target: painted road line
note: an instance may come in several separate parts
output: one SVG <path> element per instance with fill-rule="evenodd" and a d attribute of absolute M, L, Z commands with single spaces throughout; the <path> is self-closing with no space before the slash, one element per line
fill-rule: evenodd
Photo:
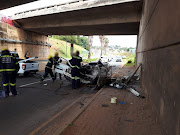
<path fill-rule="evenodd" d="M 20 88 L 24 87 L 35 84 L 40 83 L 40 81 L 36 81 L 38 82 L 35 82 L 23 85 L 19 86 Z M 44 80 L 44 81 L 48 81 L 52 79 L 51 78 L 49 79 Z"/>
<path fill-rule="evenodd" d="M 34 135 L 44 127 L 52 121 L 54 120 L 64 112 L 67 110 L 81 99 L 83 98 L 81 97 L 80 97 L 71 104 L 61 111 L 55 115 L 47 121 L 37 128 L 30 133 L 28 134 L 30 135 Z"/>
<path fill-rule="evenodd" d="M 61 111 L 53 116 L 52 118 L 47 121 L 37 128 L 30 133 L 28 134 L 30 135 L 34 135 L 38 134 L 39 131 L 45 127 L 51 122 L 61 115 L 63 113 L 73 106 L 74 104 L 79 102 L 80 100 L 84 98 L 84 96 L 82 96 L 80 97 L 71 104 Z M 81 112 L 79 114 L 73 118 L 73 121 L 70 122 L 68 123 L 70 124 L 71 123 L 76 119 L 83 113 L 86 108 L 87 110 L 87 108 L 95 99 L 103 90 L 104 88 L 100 89 L 86 104 L 83 108 Z M 60 134 L 62 133 L 58 133 L 58 135 Z M 62 132 L 65 128 L 61 131 Z M 67 125 L 68 127 L 68 124 L 66 124 Z M 54 135 L 56 135 L 55 133 Z"/>

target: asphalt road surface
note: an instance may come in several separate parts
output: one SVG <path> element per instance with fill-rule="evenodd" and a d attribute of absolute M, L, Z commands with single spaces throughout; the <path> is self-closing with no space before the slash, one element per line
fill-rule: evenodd
<path fill-rule="evenodd" d="M 17 78 L 17 91 L 21 93 L 20 95 L 14 97 L 10 97 L 2 99 L 0 99 L 0 135 L 27 135 L 39 126 L 55 115 L 73 102 L 77 99 L 85 94 L 89 93 L 90 95 L 94 94 L 94 91 L 82 90 L 83 89 L 75 90 L 71 89 L 71 83 L 68 81 L 63 77 L 61 82 L 58 78 L 54 84 L 51 79 L 52 78 L 46 78 L 48 79 L 44 82 L 48 84 L 46 85 L 39 83 L 40 77 L 39 75 L 32 75 L 28 77 L 25 77 L 21 76 Z"/>
<path fill-rule="evenodd" d="M 31 75 L 27 77 L 21 76 L 17 78 L 17 82 L 16 85 L 17 91 L 22 94 L 12 97 L 11 97 L 0 99 L 0 135 L 26 135 L 28 134 L 47 121 L 79 98 L 85 95 L 89 95 L 89 97 L 93 97 L 91 96 L 97 92 L 98 91 L 94 91 L 90 88 L 85 87 L 78 90 L 77 89 L 75 90 L 71 89 L 71 82 L 67 81 L 63 76 L 61 81 L 57 77 L 57 81 L 53 83 L 50 77 L 47 78 L 44 83 L 48 85 L 41 84 L 40 81 L 40 74 L 32 75 Z M 113 73 L 116 69 L 117 68 L 113 68 Z"/>

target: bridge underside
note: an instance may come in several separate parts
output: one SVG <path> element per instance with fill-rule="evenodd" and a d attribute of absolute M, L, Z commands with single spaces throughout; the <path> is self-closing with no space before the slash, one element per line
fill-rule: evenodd
<path fill-rule="evenodd" d="M 17 23 L 24 29 L 35 32 L 47 35 L 121 35 L 119 34 L 126 35 L 131 35 L 138 34 L 141 11 L 141 7 L 142 7 L 140 2 L 134 1 L 136 2 L 130 2 L 122 3 L 106 6 L 90 8 L 85 9 L 66 12 L 53 14 L 39 16 L 20 19 L 16 20 Z"/>
<path fill-rule="evenodd" d="M 0 10 L 7 8 L 14 7 L 12 6 L 17 6 L 23 4 L 24 4 L 35 1 L 37 0 L 1 0 L 0 3 Z"/>
<path fill-rule="evenodd" d="M 136 23 L 120 23 L 116 24 L 98 25 L 93 25 L 75 26 L 57 27 L 39 28 L 33 29 L 29 29 L 29 30 L 43 34 L 50 35 L 134 35 L 138 34 L 139 27 L 139 23 L 138 22 Z"/>

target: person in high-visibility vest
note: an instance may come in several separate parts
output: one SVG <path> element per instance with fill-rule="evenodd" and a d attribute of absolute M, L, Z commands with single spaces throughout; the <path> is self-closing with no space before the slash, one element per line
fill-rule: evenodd
<path fill-rule="evenodd" d="M 9 85 L 10 87 L 10 89 L 13 95 L 17 95 L 16 86 L 16 75 L 19 69 L 19 64 L 15 57 L 13 57 L 10 53 L 8 49 L 3 49 L 2 51 L 2 55 L 0 57 L 0 70 L 2 77 L 2 82 L 5 93 L 5 97 L 8 97 L 10 92 L 9 89 Z"/>
<path fill-rule="evenodd" d="M 79 55 L 79 50 L 78 52 L 77 50 L 75 54 L 72 53 L 73 51 L 73 44 L 71 44 L 71 50 L 72 48 L 71 53 L 72 59 L 71 58 L 70 62 L 72 66 L 71 74 L 72 80 L 72 89 L 80 88 L 80 71 L 82 59 Z"/>
<path fill-rule="evenodd" d="M 30 58 L 30 54 L 28 50 L 27 52 L 26 52 L 24 57 L 26 58 L 24 59 L 29 59 Z"/>
<path fill-rule="evenodd" d="M 54 60 L 52 56 L 51 55 L 48 57 L 48 61 L 45 68 L 45 72 L 43 76 L 41 78 L 41 82 L 43 82 L 43 81 L 48 75 L 49 74 L 50 74 L 53 81 L 54 83 L 55 79 L 54 74 L 53 75 L 52 68 L 54 64 Z"/>
<path fill-rule="evenodd" d="M 57 64 L 62 62 L 62 61 L 60 57 L 59 58 L 59 54 L 60 53 L 56 52 L 54 58 L 54 67 L 57 65 L 59 65 Z M 59 72 L 59 78 L 61 81 L 62 77 L 61 79 L 61 74 Z M 57 73 L 55 73 L 55 80 L 57 76 Z"/>

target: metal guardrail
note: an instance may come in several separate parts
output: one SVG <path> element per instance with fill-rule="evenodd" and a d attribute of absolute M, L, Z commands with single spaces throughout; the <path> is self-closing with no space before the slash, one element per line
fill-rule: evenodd
<path fill-rule="evenodd" d="M 22 12 L 16 13 L 13 15 L 17 15 L 30 12 L 41 10 L 55 7 L 62 6 L 64 5 L 77 3 L 87 1 L 92 1 L 90 0 L 69 0 L 63 3 L 53 5 L 49 6 L 46 6 L 39 8 L 28 10 Z"/>
<path fill-rule="evenodd" d="M 22 41 L 18 40 L 8 39 L 0 38 L 0 41 L 10 42 L 19 43 L 29 44 L 38 45 L 42 45 L 53 46 L 51 44 L 45 43 L 29 42 L 27 41 Z"/>

